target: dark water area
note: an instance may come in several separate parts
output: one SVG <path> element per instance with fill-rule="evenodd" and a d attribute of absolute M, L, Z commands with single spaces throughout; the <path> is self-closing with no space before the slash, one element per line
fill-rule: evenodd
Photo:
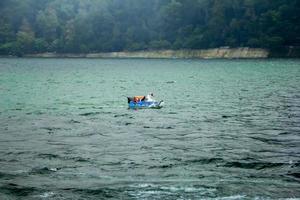
<path fill-rule="evenodd" d="M 300 199 L 300 60 L 183 60 L 109 59 L 0 59 L 0 199 L 172 199 Z M 165 108 L 159 109 L 128 110 L 126 96 L 145 95 L 149 92 L 153 92 L 156 98 L 165 101 Z"/>

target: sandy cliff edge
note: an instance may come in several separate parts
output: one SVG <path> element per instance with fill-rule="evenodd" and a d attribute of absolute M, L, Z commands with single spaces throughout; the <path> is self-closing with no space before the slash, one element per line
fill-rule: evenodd
<path fill-rule="evenodd" d="M 218 48 L 202 50 L 157 50 L 125 52 L 119 52 L 99 53 L 77 54 L 62 54 L 52 53 L 30 54 L 25 55 L 22 57 L 43 58 L 195 58 L 202 59 L 225 58 L 231 59 L 244 58 L 268 58 L 270 54 L 268 50 L 264 49 L 254 48 L 248 48 Z"/>

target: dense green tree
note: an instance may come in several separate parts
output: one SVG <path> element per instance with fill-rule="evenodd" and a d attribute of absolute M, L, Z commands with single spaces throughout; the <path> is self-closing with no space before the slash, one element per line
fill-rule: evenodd
<path fill-rule="evenodd" d="M 20 55 L 24 53 L 31 53 L 34 48 L 35 36 L 33 31 L 30 25 L 26 19 L 24 19 L 19 31 L 17 32 L 16 36 L 16 40 L 14 52 L 18 55 Z"/>
<path fill-rule="evenodd" d="M 143 50 L 152 49 L 196 49 L 211 48 L 223 46 L 238 47 L 246 46 L 267 48 L 275 51 L 290 46 L 300 46 L 300 0 L 294 0 L 170 0 L 47 0 L 0 0 L 0 54 L 11 54 L 20 55 L 28 53 L 53 52 L 64 53 L 78 53 Z"/>

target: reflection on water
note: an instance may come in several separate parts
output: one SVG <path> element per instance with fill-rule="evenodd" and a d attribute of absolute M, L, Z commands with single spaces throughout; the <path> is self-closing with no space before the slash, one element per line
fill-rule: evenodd
<path fill-rule="evenodd" d="M 20 198 L 25 199 L 103 199 L 107 198 L 120 199 L 264 199 L 300 198 L 300 149 L 300 60 L 194 60 L 92 59 L 0 59 L 0 199 Z M 153 91 L 157 99 L 165 100 L 165 108 L 158 110 L 128 110 L 126 96 L 143 95 Z"/>

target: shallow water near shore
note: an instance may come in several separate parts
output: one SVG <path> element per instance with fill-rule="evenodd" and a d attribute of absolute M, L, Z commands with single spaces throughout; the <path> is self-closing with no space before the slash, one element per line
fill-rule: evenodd
<path fill-rule="evenodd" d="M 300 60 L 233 60 L 119 59 L 4 59 L 0 60 L 0 199 L 295 199 L 300 198 Z M 165 107 L 158 110 L 129 110 L 126 96 L 145 95 L 149 92 L 153 92 L 157 100 L 165 100 Z"/>

